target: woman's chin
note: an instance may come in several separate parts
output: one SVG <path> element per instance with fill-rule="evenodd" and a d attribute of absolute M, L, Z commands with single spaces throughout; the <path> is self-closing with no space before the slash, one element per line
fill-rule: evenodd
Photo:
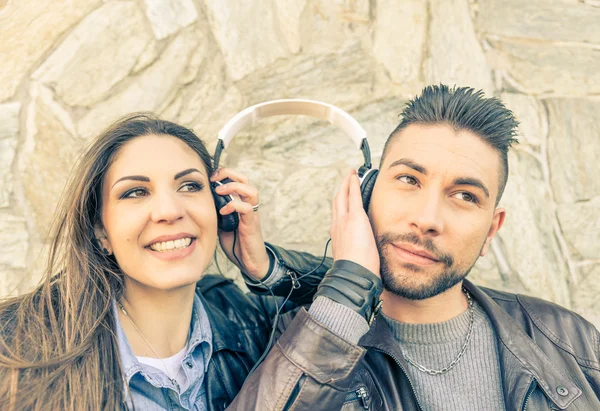
<path fill-rule="evenodd" d="M 148 291 L 152 290 L 157 291 L 173 291 L 190 287 L 195 288 L 196 284 L 203 276 L 203 272 L 199 272 L 195 269 L 192 273 L 188 270 L 184 271 L 180 270 L 170 270 L 165 272 L 161 271 L 154 271 L 149 275 L 134 278 L 129 276 L 126 286 L 143 288 Z"/>
<path fill-rule="evenodd" d="M 129 259 L 128 264 L 123 264 L 122 269 L 126 278 L 126 286 L 130 285 L 136 288 L 154 289 L 168 291 L 195 285 L 203 276 L 205 271 L 210 263 L 212 254 L 198 252 L 202 249 L 198 246 L 193 253 L 182 259 L 168 260 L 157 259 L 147 251 L 133 259 Z"/>

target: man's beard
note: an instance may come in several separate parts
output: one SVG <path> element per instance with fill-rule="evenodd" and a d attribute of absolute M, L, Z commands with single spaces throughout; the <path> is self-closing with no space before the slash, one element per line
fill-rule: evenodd
<path fill-rule="evenodd" d="M 473 266 L 475 261 L 464 272 L 454 266 L 454 259 L 451 255 L 442 253 L 436 248 L 431 239 L 421 240 L 415 233 L 401 234 L 393 234 L 388 232 L 377 236 L 376 240 L 380 259 L 380 274 L 385 289 L 390 292 L 401 297 L 412 300 L 421 300 L 433 297 L 444 292 L 462 281 L 468 274 Z M 443 272 L 432 278 L 426 278 L 423 284 L 411 285 L 412 281 L 418 278 L 411 276 L 411 272 L 416 273 L 423 271 L 422 267 L 414 264 L 406 263 L 396 269 L 405 271 L 404 276 L 394 274 L 387 261 L 385 248 L 393 247 L 392 243 L 402 242 L 416 245 L 430 252 L 444 267 Z"/>

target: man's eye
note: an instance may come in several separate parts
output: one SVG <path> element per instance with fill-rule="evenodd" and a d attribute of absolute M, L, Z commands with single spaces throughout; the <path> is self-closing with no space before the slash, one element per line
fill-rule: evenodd
<path fill-rule="evenodd" d="M 478 198 L 473 195 L 467 192 L 460 192 L 455 195 L 456 199 L 457 198 L 464 201 L 474 203 L 478 203 Z"/>
<path fill-rule="evenodd" d="M 121 198 L 137 198 L 146 196 L 148 194 L 146 190 L 142 188 L 135 188 L 130 190 L 129 190 L 122 195 Z"/>
<path fill-rule="evenodd" d="M 201 184 L 196 182 L 186 182 L 180 187 L 180 191 L 187 192 L 195 192 L 200 191 L 205 187 Z"/>
<path fill-rule="evenodd" d="M 397 180 L 410 185 L 417 185 L 418 183 L 418 182 L 414 177 L 406 175 L 401 176 L 397 177 Z"/>

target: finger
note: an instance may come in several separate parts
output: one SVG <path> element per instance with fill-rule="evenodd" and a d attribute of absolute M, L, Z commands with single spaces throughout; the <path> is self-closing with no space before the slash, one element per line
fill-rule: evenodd
<path fill-rule="evenodd" d="M 350 178 L 351 174 L 349 172 L 342 182 L 339 190 L 334 200 L 335 205 L 336 209 L 336 216 L 341 217 L 348 213 L 348 197 Z"/>
<path fill-rule="evenodd" d="M 235 200 L 230 202 L 219 211 L 223 215 L 227 215 L 232 213 L 237 212 L 240 219 L 240 224 L 243 224 L 247 226 L 252 226 L 256 223 L 259 223 L 259 213 L 254 211 L 252 205 L 245 202 Z M 260 231 L 260 228 L 257 229 Z"/>
<path fill-rule="evenodd" d="M 335 233 L 336 224 L 337 220 L 337 212 L 336 201 L 337 193 L 336 195 L 332 201 L 331 206 L 332 217 L 331 219 L 330 226 L 329 230 L 330 238 L 334 239 L 335 237 L 334 233 Z"/>
<path fill-rule="evenodd" d="M 363 205 L 359 179 L 354 169 L 351 178 L 350 176 L 349 191 L 349 200 L 348 198 L 349 206 L 349 211 L 354 212 L 358 212 L 364 209 Z"/>
<path fill-rule="evenodd" d="M 218 211 L 222 215 L 228 215 L 234 212 L 236 212 L 241 215 L 251 214 L 255 213 L 253 210 L 252 206 L 248 203 L 237 200 L 234 200 L 229 202 Z"/>
<path fill-rule="evenodd" d="M 232 180 L 245 184 L 249 184 L 249 180 L 247 176 L 237 171 L 230 168 L 220 168 L 213 173 L 210 178 L 210 181 L 219 181 L 225 178 L 229 178 Z"/>
<path fill-rule="evenodd" d="M 337 209 L 336 204 L 337 194 L 336 194 L 333 199 L 331 203 L 332 219 L 332 221 L 336 221 L 337 217 Z"/>
<path fill-rule="evenodd" d="M 238 194 L 243 201 L 254 205 L 258 203 L 258 190 L 254 187 L 250 185 L 242 183 L 234 182 L 230 182 L 225 184 L 217 186 L 215 189 L 215 192 L 220 195 L 228 195 L 234 193 Z"/>

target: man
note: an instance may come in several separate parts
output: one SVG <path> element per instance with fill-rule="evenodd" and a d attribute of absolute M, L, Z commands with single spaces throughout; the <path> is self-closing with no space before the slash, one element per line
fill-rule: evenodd
<path fill-rule="evenodd" d="M 401 123 L 387 140 L 366 216 L 356 173 L 348 174 L 334 200 L 331 230 L 334 262 L 320 286 L 310 311 L 299 310 L 264 362 L 247 381 L 231 409 L 392 410 L 600 410 L 600 334 L 594 326 L 576 314 L 540 299 L 477 287 L 465 279 L 479 256 L 485 255 L 496 232 L 502 227 L 506 212 L 498 206 L 508 175 L 507 152 L 513 142 L 517 124 L 512 114 L 497 98 L 488 98 L 470 88 L 451 89 L 442 85 L 428 87 L 403 110 Z M 384 307 L 378 315 L 380 298 Z"/>

